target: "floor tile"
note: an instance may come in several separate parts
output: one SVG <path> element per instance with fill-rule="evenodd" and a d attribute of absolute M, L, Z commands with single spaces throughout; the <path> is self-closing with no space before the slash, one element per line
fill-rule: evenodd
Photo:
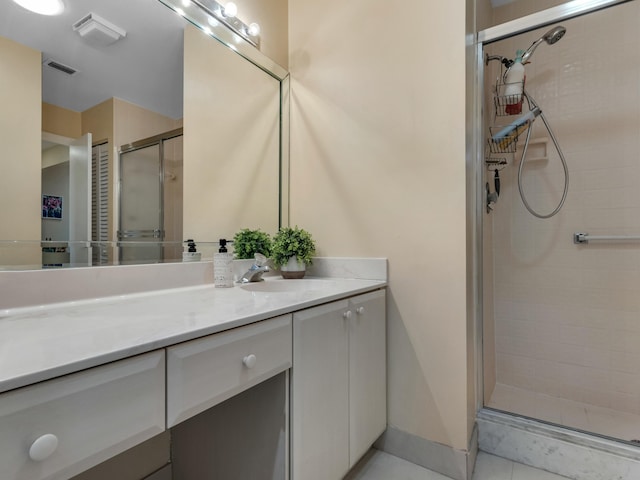
<path fill-rule="evenodd" d="M 373 450 L 344 480 L 450 480 L 449 478 L 389 454 L 378 450 Z"/>
<path fill-rule="evenodd" d="M 451 480 L 450 478 L 419 466 L 384 452 L 372 449 L 367 455 L 344 480 Z M 473 475 L 473 480 L 568 480 L 563 477 L 479 451 Z"/>
<path fill-rule="evenodd" d="M 479 452 L 473 474 L 473 480 L 512 480 L 513 467 L 514 463 L 508 460 L 483 452 Z"/>

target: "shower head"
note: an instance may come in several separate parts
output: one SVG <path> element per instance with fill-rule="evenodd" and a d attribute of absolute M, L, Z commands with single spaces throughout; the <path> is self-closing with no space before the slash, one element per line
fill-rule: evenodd
<path fill-rule="evenodd" d="M 522 56 L 522 63 L 525 63 L 532 55 L 537 47 L 544 41 L 548 44 L 552 45 L 559 41 L 563 37 L 566 32 L 565 27 L 558 25 L 547 32 L 541 37 L 531 44 L 531 45 L 525 52 Z"/>

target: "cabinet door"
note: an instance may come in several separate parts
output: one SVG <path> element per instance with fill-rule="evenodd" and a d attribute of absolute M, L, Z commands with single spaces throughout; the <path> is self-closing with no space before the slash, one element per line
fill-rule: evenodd
<path fill-rule="evenodd" d="M 348 372 L 348 324 L 345 315 L 348 310 L 348 302 L 344 300 L 295 313 L 293 326 L 292 411 L 292 433 L 291 442 L 292 464 L 292 479 L 297 480 L 337 480 L 345 475 L 349 467 Z"/>
<path fill-rule="evenodd" d="M 349 451 L 350 461 L 350 468 L 363 456 L 386 427 L 386 323 L 385 292 L 382 290 L 359 296 L 352 299 L 348 308 L 352 313 L 349 323 L 349 405 L 350 445 Z"/>

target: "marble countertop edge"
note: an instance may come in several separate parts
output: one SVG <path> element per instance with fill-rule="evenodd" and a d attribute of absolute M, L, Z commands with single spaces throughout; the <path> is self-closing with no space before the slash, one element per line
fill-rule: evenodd
<path fill-rule="evenodd" d="M 294 292 L 249 292 L 238 286 L 219 290 L 210 284 L 59 303 L 0 311 L 0 393 L 116 361 L 311 307 L 386 287 L 386 280 L 367 280 L 323 277 L 319 279 L 325 287 Z"/>

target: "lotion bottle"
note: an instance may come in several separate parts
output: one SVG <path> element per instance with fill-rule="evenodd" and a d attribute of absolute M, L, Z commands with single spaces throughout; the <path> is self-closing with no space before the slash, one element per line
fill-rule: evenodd
<path fill-rule="evenodd" d="M 220 247 L 218 253 L 214 254 L 214 286 L 222 288 L 233 287 L 233 276 L 232 265 L 233 255 L 226 250 L 227 239 L 220 239 L 219 242 Z"/>

